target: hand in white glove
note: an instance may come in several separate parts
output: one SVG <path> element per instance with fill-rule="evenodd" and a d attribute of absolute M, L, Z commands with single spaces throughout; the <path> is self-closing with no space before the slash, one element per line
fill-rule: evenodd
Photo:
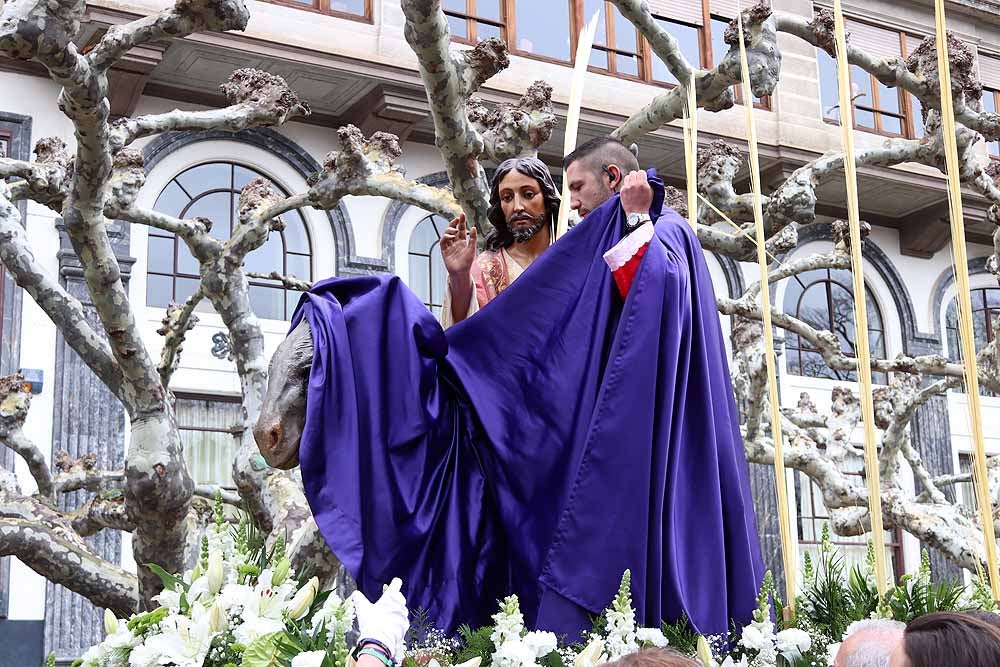
<path fill-rule="evenodd" d="M 356 591 L 349 597 L 355 607 L 359 629 L 359 640 L 362 644 L 365 639 L 377 640 L 393 651 L 393 658 L 397 663 L 401 663 L 405 649 L 404 637 L 409 628 L 408 611 L 405 599 L 401 592 L 401 579 L 394 578 L 374 605 L 361 591 Z"/>

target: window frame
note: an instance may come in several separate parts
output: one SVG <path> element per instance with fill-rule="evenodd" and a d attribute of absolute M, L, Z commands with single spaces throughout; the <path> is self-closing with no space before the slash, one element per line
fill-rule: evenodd
<path fill-rule="evenodd" d="M 996 140 L 991 142 L 987 142 L 986 148 L 988 156 L 993 160 L 997 160 L 1000 161 L 1000 140 Z M 994 103 L 994 107 L 1000 114 L 1000 90 L 995 89 L 984 86 L 983 89 L 983 94 L 984 98 L 988 94 L 992 94 Z M 996 146 L 999 154 L 994 154 L 990 149 L 991 146 Z"/>
<path fill-rule="evenodd" d="M 466 10 L 463 14 L 453 10 L 445 9 L 442 4 L 442 10 L 446 17 L 466 20 L 466 33 L 469 37 L 459 37 L 452 35 L 452 41 L 473 46 L 481 41 L 478 36 L 478 25 L 482 23 L 493 26 L 499 29 L 501 39 L 508 44 L 508 23 L 507 19 L 508 13 L 508 0 L 498 0 L 500 18 L 499 21 L 478 16 L 476 12 L 477 4 L 481 0 L 466 0 Z"/>
<path fill-rule="evenodd" d="M 213 394 L 196 391 L 177 391 L 173 393 L 174 402 L 181 400 L 199 401 L 234 404 L 242 404 L 241 396 L 233 394 Z M 215 428 L 205 427 L 182 426 L 178 420 L 176 425 L 178 432 L 189 431 L 200 433 L 210 432 L 215 433 L 223 433 L 233 436 L 238 450 L 239 442 L 238 438 L 242 437 L 244 429 L 235 427 L 228 430 Z M 236 490 L 235 480 L 230 479 L 231 485 L 219 484 L 220 488 L 227 490 Z"/>
<path fill-rule="evenodd" d="M 431 213 L 420 218 L 410 233 L 410 237 L 407 243 L 408 274 L 406 283 L 420 299 L 423 304 L 437 317 L 444 304 L 444 298 L 441 304 L 434 303 L 434 277 L 433 264 L 434 258 L 433 253 L 435 248 L 440 248 L 441 235 L 433 218 L 441 218 L 447 227 L 448 221 L 445 217 L 435 213 Z M 421 225 L 425 224 L 429 219 L 438 239 L 424 252 L 414 251 L 411 246 L 414 236 Z M 414 260 L 426 261 L 428 281 L 427 286 L 428 301 L 423 300 L 422 295 L 412 283 Z M 447 275 L 446 273 L 444 290 L 447 290 Z M 420 286 L 421 291 L 424 286 Z"/>
<path fill-rule="evenodd" d="M 314 5 L 308 5 L 290 0 L 260 0 L 269 4 L 297 9 L 323 15 L 370 24 L 374 24 L 373 5 L 373 0 L 364 0 L 365 6 L 365 10 L 363 15 L 340 11 L 331 9 L 331 0 L 314 0 Z"/>
<path fill-rule="evenodd" d="M 256 167 L 228 159 L 216 159 L 190 165 L 173 175 L 157 196 L 157 200 L 172 184 L 176 184 L 188 199 L 181 212 L 181 216 L 200 200 L 212 194 L 226 193 L 237 199 L 240 193 L 234 189 L 236 166 L 241 167 L 266 179 L 284 195 L 289 195 L 277 181 Z M 151 226 L 147 233 L 146 294 L 146 306 L 153 308 L 166 308 L 161 305 L 150 305 L 148 276 L 155 276 L 171 279 L 171 300 L 175 303 L 183 303 L 178 298 L 178 279 L 201 281 L 200 275 L 184 272 L 179 268 L 180 248 L 184 242 L 175 234 Z M 230 168 L 229 178 L 230 188 L 213 187 L 192 195 L 178 179 L 190 171 L 211 164 L 223 164 Z M 289 256 L 305 257 L 309 262 L 310 276 L 294 276 L 303 280 L 312 280 L 313 240 L 305 216 L 298 211 L 308 249 L 307 253 L 289 250 L 284 230 L 277 232 L 282 243 L 282 267 L 274 270 L 283 275 L 290 275 L 287 269 Z M 148 257 L 151 238 L 169 239 L 173 242 L 172 273 L 151 269 Z M 279 320 L 256 313 L 257 317 L 264 320 L 289 321 L 289 299 L 296 300 L 298 296 L 289 296 L 291 291 L 277 282 L 268 282 L 247 276 L 249 288 L 259 287 L 283 292 L 283 317 Z M 232 218 L 233 213 L 230 209 L 228 234 L 232 234 L 236 223 Z M 212 221 L 217 225 L 223 223 L 217 219 Z"/>
<path fill-rule="evenodd" d="M 910 95 L 901 87 L 897 86 L 894 91 L 897 96 L 899 112 L 879 108 L 881 96 L 878 79 L 868 71 L 864 73 L 868 77 L 872 100 L 871 105 L 861 105 L 852 99 L 851 112 L 852 129 L 891 138 L 918 139 L 916 128 L 917 121 Z M 901 57 L 905 60 L 908 49 L 908 38 L 920 39 L 918 35 L 912 35 L 901 29 L 883 27 L 883 29 L 896 33 L 899 43 Z M 902 134 L 888 131 L 882 129 L 883 115 L 899 119 Z M 857 117 L 858 109 L 873 114 L 875 124 L 875 128 L 859 124 Z M 822 120 L 826 123 L 839 126 L 842 121 L 827 116 L 821 107 Z M 817 57 L 817 72 L 821 90 L 824 83 Z M 871 25 L 870 22 L 851 16 L 850 20 Z M 854 83 L 852 66 L 851 84 Z M 822 49 L 816 46 L 817 52 Z M 841 119 L 844 113 L 840 110 Z"/>
<path fill-rule="evenodd" d="M 830 286 L 834 284 L 850 294 L 852 288 L 834 279 L 831 268 L 815 269 L 826 272 L 826 277 L 814 280 L 804 285 L 798 275 L 793 277 L 803 288 L 797 299 L 794 310 L 784 309 L 792 316 L 801 320 L 800 310 L 803 299 L 809 290 L 813 289 L 818 285 L 824 285 L 830 327 L 825 330 L 832 331 L 834 307 L 833 292 Z M 837 382 L 858 382 L 858 379 L 850 379 L 850 371 L 844 371 L 849 377 L 843 378 L 818 377 L 803 372 L 804 366 L 802 355 L 805 352 L 819 352 L 809 347 L 802 337 L 798 337 L 799 344 L 793 346 L 786 336 L 784 345 L 787 371 L 790 375 Z M 882 338 L 883 356 L 888 356 L 887 333 L 885 326 L 886 320 L 881 308 L 874 296 L 874 290 L 865 280 L 866 298 L 878 311 L 881 328 L 873 329 L 869 324 L 868 335 L 873 331 L 879 332 Z M 888 373 L 874 372 L 873 383 L 879 385 L 887 385 L 889 381 Z M 855 354 L 842 351 L 845 356 L 856 358 Z M 792 356 L 795 355 L 795 364 L 793 367 Z M 857 328 L 854 334 L 857 338 Z"/>
<path fill-rule="evenodd" d="M 815 531 L 816 522 L 832 524 L 831 510 L 824 503 L 820 503 L 825 516 L 817 513 L 814 489 L 819 489 L 818 485 L 806 473 L 796 470 L 793 479 L 793 491 L 796 504 L 796 541 L 799 546 L 809 546 L 818 548 L 821 544 L 821 531 Z M 894 560 L 893 574 L 897 582 L 906 574 L 905 561 L 905 551 L 903 541 L 903 531 L 898 526 L 884 531 L 891 534 L 893 540 L 885 542 L 885 547 L 893 552 Z M 862 542 L 849 542 L 834 533 L 831 525 L 830 532 L 831 543 L 839 548 L 848 547 L 866 549 L 866 544 Z M 809 496 L 808 501 L 811 514 L 805 514 L 800 510 L 802 487 L 802 481 L 807 481 Z M 809 540 L 802 538 L 804 519 L 813 523 L 815 539 Z M 862 473 L 848 473 L 848 476 L 864 479 Z"/>
<path fill-rule="evenodd" d="M 13 144 L 13 133 L 8 130 L 0 128 L 0 141 L 4 141 L 9 149 Z M 3 151 L 0 155 L 0 157 L 5 157 L 10 158 L 8 151 Z"/>
<path fill-rule="evenodd" d="M 509 54 L 563 66 L 574 66 L 577 45 L 587 18 L 584 14 L 584 0 L 564 0 L 568 5 L 570 47 L 567 61 L 517 49 L 517 27 L 516 0 L 501 0 L 501 18 L 499 22 L 474 15 L 477 0 L 466 0 L 466 12 L 462 14 L 454 10 L 443 10 L 447 17 L 467 20 L 466 37 L 451 35 L 454 42 L 467 45 L 474 45 L 478 42 L 475 27 L 475 23 L 484 23 L 498 27 L 508 47 Z M 616 42 L 615 29 L 617 9 L 610 0 L 605 0 L 603 17 L 606 39 L 606 44 L 595 44 L 594 49 L 607 54 L 608 68 L 588 64 L 588 71 L 594 73 L 668 89 L 674 88 L 677 84 L 653 78 L 653 59 L 655 55 L 647 39 L 636 29 L 636 52 L 619 48 Z M 714 61 L 711 32 L 713 20 L 732 21 L 721 15 L 712 14 L 708 0 L 701 0 L 703 18 L 702 25 L 694 25 L 666 16 L 653 14 L 656 19 L 686 26 L 698 30 L 699 61 L 693 65 L 701 69 L 712 69 Z M 617 55 L 636 58 L 639 74 L 635 75 L 618 71 Z M 766 111 L 772 110 L 770 96 L 754 102 L 754 108 Z M 734 86 L 737 104 L 743 104 L 743 97 L 740 84 Z M 286 2 L 291 0 L 276 0 Z"/>

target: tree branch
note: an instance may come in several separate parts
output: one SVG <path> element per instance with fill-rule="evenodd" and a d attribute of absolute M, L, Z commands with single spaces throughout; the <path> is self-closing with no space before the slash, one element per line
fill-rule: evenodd
<path fill-rule="evenodd" d="M 466 101 L 486 80 L 509 65 L 505 46 L 499 38 L 488 39 L 469 51 L 453 53 L 447 21 L 438 0 L 403 0 L 402 7 L 406 19 L 404 34 L 419 62 L 421 75 L 427 92 L 435 129 L 436 144 L 441 153 L 456 197 L 469 221 L 484 231 L 488 226 L 487 214 L 489 193 L 484 171 L 478 159 L 485 149 L 483 139 L 467 117 Z"/>
<path fill-rule="evenodd" d="M 181 305 L 171 303 L 167 308 L 161 327 L 156 332 L 165 338 L 158 370 L 164 387 L 168 387 L 173 373 L 178 366 L 183 344 L 187 333 L 197 325 L 199 318 L 194 314 L 194 310 L 204 298 L 201 286 Z"/>

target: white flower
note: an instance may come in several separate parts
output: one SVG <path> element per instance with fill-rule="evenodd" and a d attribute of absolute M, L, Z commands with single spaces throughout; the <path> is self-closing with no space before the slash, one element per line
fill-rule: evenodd
<path fill-rule="evenodd" d="M 600 639 L 594 639 L 578 654 L 574 663 L 574 667 L 592 667 L 605 661 L 603 658 L 604 641 Z"/>
<path fill-rule="evenodd" d="M 747 667 L 747 660 L 746 656 L 741 657 L 741 658 L 738 662 L 734 661 L 731 656 L 727 656 L 725 660 L 721 664 L 719 667 Z"/>
<path fill-rule="evenodd" d="M 492 664 L 498 667 L 534 667 L 536 655 L 532 648 L 523 642 L 515 640 L 505 642 L 497 648 L 492 657 Z"/>
<path fill-rule="evenodd" d="M 321 667 L 324 658 L 327 653 L 324 651 L 309 651 L 294 656 L 291 663 L 291 667 Z"/>
<path fill-rule="evenodd" d="M 352 600 L 343 600 L 333 591 L 327 598 L 321 608 L 312 617 L 312 624 L 315 629 L 322 623 L 326 624 L 328 629 L 342 635 L 347 633 L 353 627 L 356 613 Z"/>
<path fill-rule="evenodd" d="M 224 569 L 223 556 L 220 551 L 213 551 L 209 553 L 206 575 L 206 582 L 209 595 L 216 595 L 221 590 L 225 574 Z"/>
<path fill-rule="evenodd" d="M 162 623 L 163 632 L 146 639 L 146 646 L 159 652 L 161 664 L 171 664 L 180 667 L 201 667 L 208 653 L 213 636 L 209 630 L 207 622 L 197 622 L 184 616 L 168 616 Z"/>
<path fill-rule="evenodd" d="M 834 666 L 836 657 L 839 651 L 842 642 L 838 642 L 829 644 L 827 648 L 827 663 L 829 667 Z"/>
<path fill-rule="evenodd" d="M 788 653 L 797 653 L 799 656 L 809 651 L 812 641 L 808 633 L 796 628 L 790 628 L 779 632 L 776 636 L 776 643 L 778 652 L 783 654 Z"/>
<path fill-rule="evenodd" d="M 129 655 L 129 667 L 155 667 L 159 664 L 160 652 L 154 647 L 153 647 L 142 644 L 133 649 Z"/>
<path fill-rule="evenodd" d="M 755 622 L 743 628 L 740 643 L 747 649 L 762 651 L 768 649 L 773 649 L 774 636 L 773 631 L 773 624 L 769 621 Z"/>
<path fill-rule="evenodd" d="M 538 631 L 534 631 L 526 634 L 522 641 L 526 645 L 532 650 L 536 658 L 540 658 L 545 656 L 556 650 L 557 646 L 557 639 L 555 634 L 551 632 Z"/>
<path fill-rule="evenodd" d="M 641 643 L 646 643 L 658 648 L 664 648 L 670 643 L 659 628 L 640 628 L 636 630 L 636 639 Z"/>
<path fill-rule="evenodd" d="M 168 608 L 172 612 L 176 612 L 179 610 L 181 593 L 179 591 L 172 589 L 164 589 L 152 599 L 157 602 L 159 606 Z"/>
<path fill-rule="evenodd" d="M 319 590 L 319 581 L 318 577 L 314 576 L 302 587 L 291 601 L 286 607 L 290 618 L 294 620 L 299 620 L 308 612 Z"/>
<path fill-rule="evenodd" d="M 118 620 L 113 612 L 109 609 L 105 609 L 104 614 L 104 626 L 106 635 L 114 635 L 118 630 L 119 625 Z"/>

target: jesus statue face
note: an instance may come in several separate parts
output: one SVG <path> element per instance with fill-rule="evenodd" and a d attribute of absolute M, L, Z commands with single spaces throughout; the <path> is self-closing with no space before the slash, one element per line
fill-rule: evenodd
<path fill-rule="evenodd" d="M 528 241 L 546 226 L 547 214 L 544 197 L 538 181 L 532 177 L 513 169 L 499 183 L 499 194 L 501 206 L 507 225 L 516 242 L 521 243 Z"/>

